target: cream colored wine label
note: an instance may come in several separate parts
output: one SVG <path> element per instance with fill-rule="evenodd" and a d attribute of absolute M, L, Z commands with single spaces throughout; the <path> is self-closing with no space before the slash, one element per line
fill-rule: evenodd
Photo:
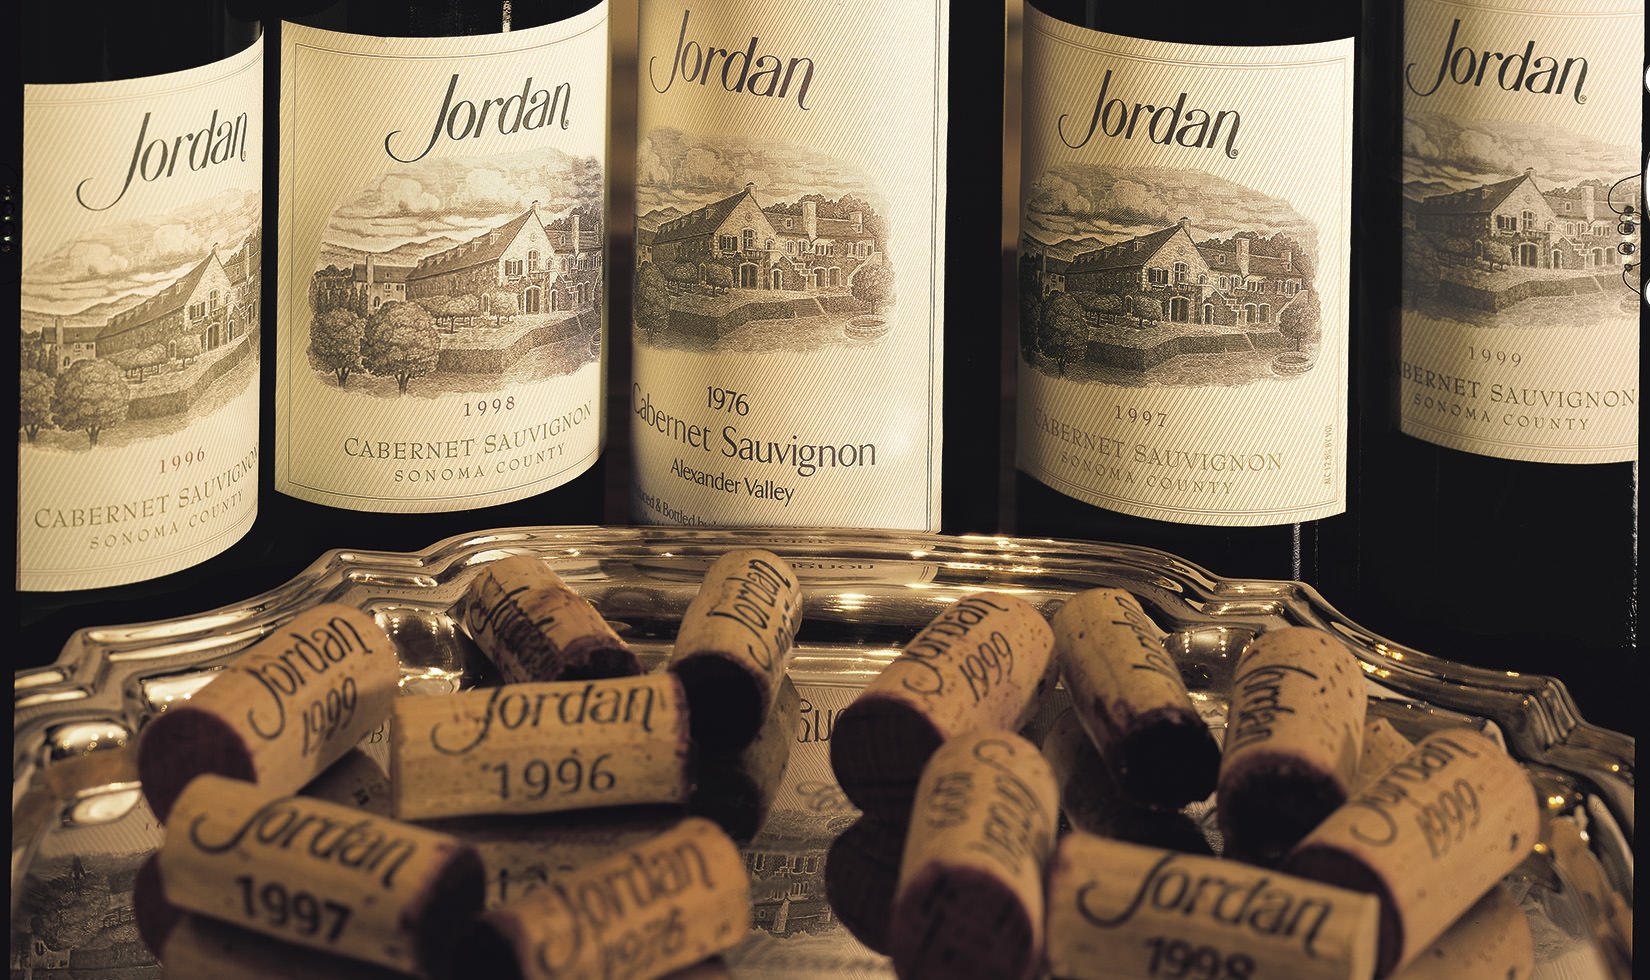
<path fill-rule="evenodd" d="M 832 526 L 936 529 L 939 523 L 946 60 L 949 3 L 933 0 L 778 6 L 750 1 L 643 0 L 640 6 L 634 372 L 629 404 L 633 436 L 632 515 L 643 522 L 674 524 Z"/>
<path fill-rule="evenodd" d="M 1155 42 L 1090 31 L 1051 18 L 1027 6 L 1020 255 L 1018 467 L 1055 490 L 1098 507 L 1159 520 L 1212 525 L 1270 525 L 1328 517 L 1345 510 L 1353 58 L 1351 38 L 1306 45 L 1230 47 Z"/>
<path fill-rule="evenodd" d="M 17 588 L 56 591 L 112 586 L 148 579 L 193 566 L 227 549 L 251 527 L 257 511 L 262 196 L 263 40 L 229 58 L 195 69 L 127 81 L 23 86 L 23 192 L 28 214 L 22 244 Z"/>
<path fill-rule="evenodd" d="M 431 512 L 485 507 L 548 491 L 587 471 L 600 452 L 605 302 L 604 152 L 608 118 L 607 4 L 534 29 L 471 37 L 379 38 L 284 25 L 282 35 L 280 273 L 275 465 L 278 490 L 336 507 L 387 512 Z"/>
<path fill-rule="evenodd" d="M 1642 219 L 1641 155 L 1644 3 L 1622 0 L 1410 0 L 1405 4 L 1404 57 L 1402 354 L 1399 366 L 1402 432 L 1439 445 L 1489 456 L 1549 463 L 1597 463 L 1637 460 L 1640 314 L 1637 222 L 1622 225 L 1628 207 Z"/>

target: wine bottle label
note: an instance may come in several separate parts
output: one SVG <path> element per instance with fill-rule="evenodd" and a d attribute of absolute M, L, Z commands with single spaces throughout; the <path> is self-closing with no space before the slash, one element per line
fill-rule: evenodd
<path fill-rule="evenodd" d="M 643 0 L 640 6 L 634 372 L 629 404 L 633 437 L 632 515 L 651 523 L 937 529 L 939 508 L 948 8 L 943 0 L 775 7 L 750 0 L 712 4 Z"/>
<path fill-rule="evenodd" d="M 195 69 L 132 80 L 23 86 L 23 195 L 29 211 L 22 243 L 17 588 L 60 591 L 121 585 L 185 569 L 226 550 L 252 526 L 257 510 L 262 196 L 263 45 L 261 39 L 230 58 Z"/>
<path fill-rule="evenodd" d="M 1405 5 L 1403 56 L 1403 258 L 1400 384 L 1402 432 L 1439 445 L 1500 458 L 1553 463 L 1599 463 L 1636 460 L 1639 404 L 1639 222 L 1642 218 L 1640 73 L 1644 60 L 1644 3 L 1625 0 L 1412 0 Z"/>
<path fill-rule="evenodd" d="M 1050 487 L 1086 503 L 1141 517 L 1194 524 L 1255 526 L 1298 522 L 1340 514 L 1345 508 L 1353 40 L 1300 45 L 1228 47 L 1157 42 L 1095 32 L 1058 21 L 1028 7 L 1025 34 L 1019 349 L 1018 467 Z"/>
<path fill-rule="evenodd" d="M 280 265 L 275 464 L 277 489 L 305 500 L 351 509 L 400 513 L 446 511 L 496 505 L 554 489 L 589 469 L 600 453 L 605 302 L 604 168 L 608 113 L 607 4 L 534 29 L 470 37 L 386 38 L 339 34 L 288 23 L 282 34 Z"/>

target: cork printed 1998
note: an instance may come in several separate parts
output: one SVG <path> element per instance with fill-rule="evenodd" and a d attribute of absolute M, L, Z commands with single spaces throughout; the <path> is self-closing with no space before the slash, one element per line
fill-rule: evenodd
<path fill-rule="evenodd" d="M 30 590 L 70 590 L 141 581 L 189 567 L 230 547 L 251 525 L 257 512 L 260 304 L 262 281 L 262 40 L 228 59 L 199 68 L 126 81 L 24 86 L 24 174 L 31 215 L 23 241 L 20 328 L 18 586 Z"/>

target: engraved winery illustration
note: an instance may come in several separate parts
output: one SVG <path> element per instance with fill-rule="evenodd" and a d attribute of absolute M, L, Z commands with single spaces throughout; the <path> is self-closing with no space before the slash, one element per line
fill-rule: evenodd
<path fill-rule="evenodd" d="M 1315 227 L 1282 202 L 1205 173 L 1164 168 L 1113 168 L 1079 165 L 1045 172 L 1034 184 L 1027 200 L 1020 259 L 1020 348 L 1027 365 L 1044 375 L 1080 382 L 1099 382 L 1127 387 L 1241 385 L 1266 377 L 1294 377 L 1312 369 L 1321 332 L 1319 299 L 1313 287 Z"/>
<path fill-rule="evenodd" d="M 603 280 L 602 173 L 597 160 L 541 150 L 495 157 L 433 159 L 389 172 L 332 211 L 309 289 L 309 364 L 319 377 L 344 392 L 388 397 L 496 390 L 513 381 L 529 381 L 566 375 L 599 358 Z"/>
<path fill-rule="evenodd" d="M 711 351 L 814 350 L 837 344 L 875 343 L 891 330 L 885 311 L 893 299 L 894 277 L 887 258 L 885 222 L 867 193 L 868 182 L 837 163 L 805 151 L 730 138 L 694 140 L 675 130 L 659 129 L 644 142 L 638 186 L 636 313 L 636 341 L 651 347 Z"/>
<path fill-rule="evenodd" d="M 1619 162 L 1635 156 L 1632 147 L 1615 146 L 1556 126 L 1500 121 L 1491 132 L 1441 113 L 1411 112 L 1406 116 L 1404 138 L 1404 304 L 1406 309 L 1435 318 L 1484 328 L 1590 327 L 1604 320 L 1630 315 L 1637 300 L 1622 285 L 1621 236 L 1610 198 Z M 1633 189 L 1618 192 L 1619 200 L 1631 200 Z"/>
<path fill-rule="evenodd" d="M 234 190 L 171 212 L 143 217 L 93 231 L 54 250 L 24 272 L 20 321 L 20 433 L 26 447 L 38 450 L 79 450 L 132 443 L 173 433 L 202 418 L 255 383 L 258 369 L 259 300 L 261 284 L 260 194 Z"/>

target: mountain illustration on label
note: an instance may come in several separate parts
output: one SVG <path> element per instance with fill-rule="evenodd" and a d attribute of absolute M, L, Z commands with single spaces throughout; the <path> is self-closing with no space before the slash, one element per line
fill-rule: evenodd
<path fill-rule="evenodd" d="M 176 433 L 211 413 L 256 383 L 259 361 L 259 300 L 261 285 L 261 197 L 256 191 L 232 191 L 176 209 L 90 230 L 31 265 L 23 275 L 20 350 L 20 422 L 26 450 L 71 451 L 131 444 Z"/>
<path fill-rule="evenodd" d="M 600 358 L 604 250 L 601 166 L 597 160 L 543 149 L 500 156 L 440 158 L 394 168 L 335 208 L 327 223 L 309 290 L 309 365 L 325 383 L 345 393 L 382 397 L 497 391 L 507 385 L 568 375 Z"/>
<path fill-rule="evenodd" d="M 886 226 L 869 182 L 841 163 L 802 150 L 735 138 L 697 138 L 672 129 L 657 129 L 643 142 L 638 190 L 635 340 L 646 347 L 704 352 L 812 351 L 836 345 L 872 345 L 884 339 L 893 327 L 886 313 L 894 298 L 895 278 L 888 258 Z"/>
<path fill-rule="evenodd" d="M 1321 336 L 1322 311 L 1314 283 L 1316 227 L 1287 204 L 1231 182 L 1198 171 L 1071 165 L 1042 173 L 1027 200 L 1020 260 L 1020 349 L 1027 366 L 1049 377 L 1126 387 L 1240 385 L 1268 377 L 1289 378 L 1311 371 Z"/>

